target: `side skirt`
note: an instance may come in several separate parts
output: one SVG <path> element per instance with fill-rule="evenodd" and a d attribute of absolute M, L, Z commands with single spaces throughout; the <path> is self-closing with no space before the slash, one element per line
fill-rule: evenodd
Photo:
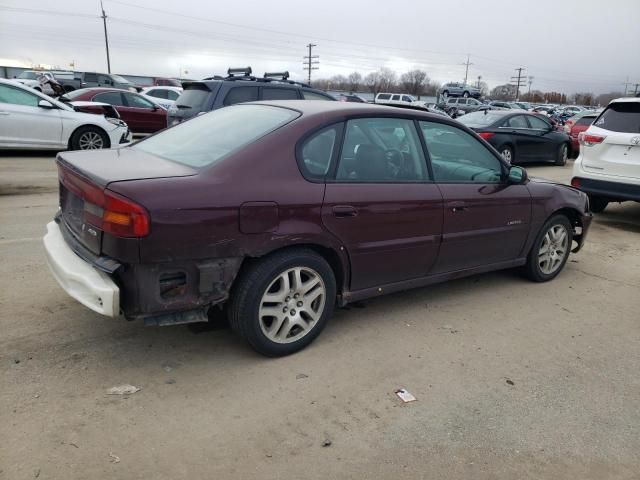
<path fill-rule="evenodd" d="M 344 306 L 350 303 L 401 291 L 423 287 L 429 285 L 492 271 L 512 268 L 522 266 L 526 264 L 526 258 L 520 258 L 512 260 L 476 267 L 470 269 L 462 270 L 427 276 L 395 283 L 387 284 L 355 291 L 345 291 L 338 300 L 339 306 Z"/>

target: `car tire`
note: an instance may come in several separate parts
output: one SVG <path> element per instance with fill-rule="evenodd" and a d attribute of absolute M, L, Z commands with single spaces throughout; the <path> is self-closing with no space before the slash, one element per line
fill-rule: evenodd
<path fill-rule="evenodd" d="M 573 237 L 573 229 L 569 220 L 566 216 L 559 214 L 553 216 L 546 222 L 540 230 L 530 250 L 524 269 L 525 273 L 530 280 L 537 282 L 545 282 L 551 280 L 557 276 L 564 267 L 570 254 Z"/>
<path fill-rule="evenodd" d="M 228 311 L 230 324 L 233 330 L 246 340 L 256 351 L 266 356 L 275 357 L 292 354 L 306 347 L 319 335 L 333 313 L 336 297 L 336 283 L 333 271 L 325 259 L 310 249 L 296 248 L 276 253 L 253 262 L 244 270 L 233 288 Z"/>
<path fill-rule="evenodd" d="M 468 98 L 469 97 L 469 93 L 468 91 L 464 91 L 462 96 L 465 98 Z"/>
<path fill-rule="evenodd" d="M 514 148 L 509 145 L 504 145 L 498 150 L 503 159 L 506 162 L 510 165 L 514 164 L 515 158 Z"/>
<path fill-rule="evenodd" d="M 93 126 L 86 126 L 78 129 L 74 132 L 71 138 L 70 143 L 71 150 L 91 150 L 109 148 L 110 146 L 110 140 L 106 133 L 100 128 Z"/>
<path fill-rule="evenodd" d="M 600 213 L 604 211 L 608 205 L 609 201 L 602 197 L 589 195 L 589 200 L 590 210 L 595 213 Z"/>
<path fill-rule="evenodd" d="M 555 161 L 555 165 L 560 166 L 565 166 L 567 162 L 569 151 L 569 147 L 567 143 L 562 143 L 559 147 L 557 152 Z"/>
<path fill-rule="evenodd" d="M 442 96 L 445 98 L 448 98 L 449 94 L 448 90 L 446 90 L 442 92 Z"/>

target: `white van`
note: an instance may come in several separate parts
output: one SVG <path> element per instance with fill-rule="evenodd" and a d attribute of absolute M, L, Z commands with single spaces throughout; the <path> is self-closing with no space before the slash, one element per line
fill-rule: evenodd
<path fill-rule="evenodd" d="M 417 103 L 417 100 L 412 96 L 408 94 L 382 93 L 379 93 L 375 96 L 374 103 L 380 104 L 397 105 L 397 104 L 404 105 Z"/>

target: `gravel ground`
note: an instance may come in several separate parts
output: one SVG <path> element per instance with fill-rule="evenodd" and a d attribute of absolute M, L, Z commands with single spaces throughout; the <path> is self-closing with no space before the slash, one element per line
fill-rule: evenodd
<path fill-rule="evenodd" d="M 586 245 L 554 282 L 533 285 L 511 271 L 488 274 L 384 297 L 339 310 L 317 342 L 300 354 L 280 359 L 265 359 L 254 353 L 220 322 L 206 328 L 189 326 L 146 328 L 140 323 L 101 318 L 67 297 L 47 272 L 40 238 L 57 207 L 56 176 L 53 155 L 0 155 L 0 437 L 0 479 L 168 479 L 189 478 L 330 479 L 335 478 L 566 479 L 640 479 L 640 204 L 613 205 L 595 219 Z M 565 181 L 570 179 L 571 167 L 530 166 L 530 174 Z M 141 387 L 139 392 L 123 396 L 107 396 L 107 389 L 124 383 Z M 418 399 L 404 405 L 393 393 L 402 386 Z"/>

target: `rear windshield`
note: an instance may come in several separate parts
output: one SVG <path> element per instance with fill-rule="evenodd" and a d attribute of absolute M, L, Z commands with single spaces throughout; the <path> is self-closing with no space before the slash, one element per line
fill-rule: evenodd
<path fill-rule="evenodd" d="M 30 79 L 32 80 L 37 78 L 37 76 L 35 72 L 29 71 L 24 71 L 16 78 L 21 79 Z"/>
<path fill-rule="evenodd" d="M 62 99 L 73 100 L 81 96 L 86 93 L 89 89 L 78 89 L 66 93 L 60 98 Z"/>
<path fill-rule="evenodd" d="M 176 101 L 176 107 L 181 108 L 200 110 L 203 108 L 209 94 L 211 93 L 209 89 L 203 85 L 191 85 L 184 90 Z"/>
<path fill-rule="evenodd" d="M 640 102 L 617 102 L 609 105 L 598 118 L 594 123 L 595 126 L 612 131 L 628 133 L 640 133 Z"/>
<path fill-rule="evenodd" d="M 173 127 L 129 147 L 180 163 L 194 167 L 203 167 L 213 164 L 227 155 L 264 136 L 298 117 L 299 113 L 285 108 L 262 105 L 237 105 L 219 109 Z"/>
<path fill-rule="evenodd" d="M 487 126 L 492 124 L 505 117 L 501 114 L 492 113 L 489 111 L 485 111 L 483 112 L 476 112 L 470 113 L 459 118 L 457 120 L 461 123 L 471 128 Z"/>

